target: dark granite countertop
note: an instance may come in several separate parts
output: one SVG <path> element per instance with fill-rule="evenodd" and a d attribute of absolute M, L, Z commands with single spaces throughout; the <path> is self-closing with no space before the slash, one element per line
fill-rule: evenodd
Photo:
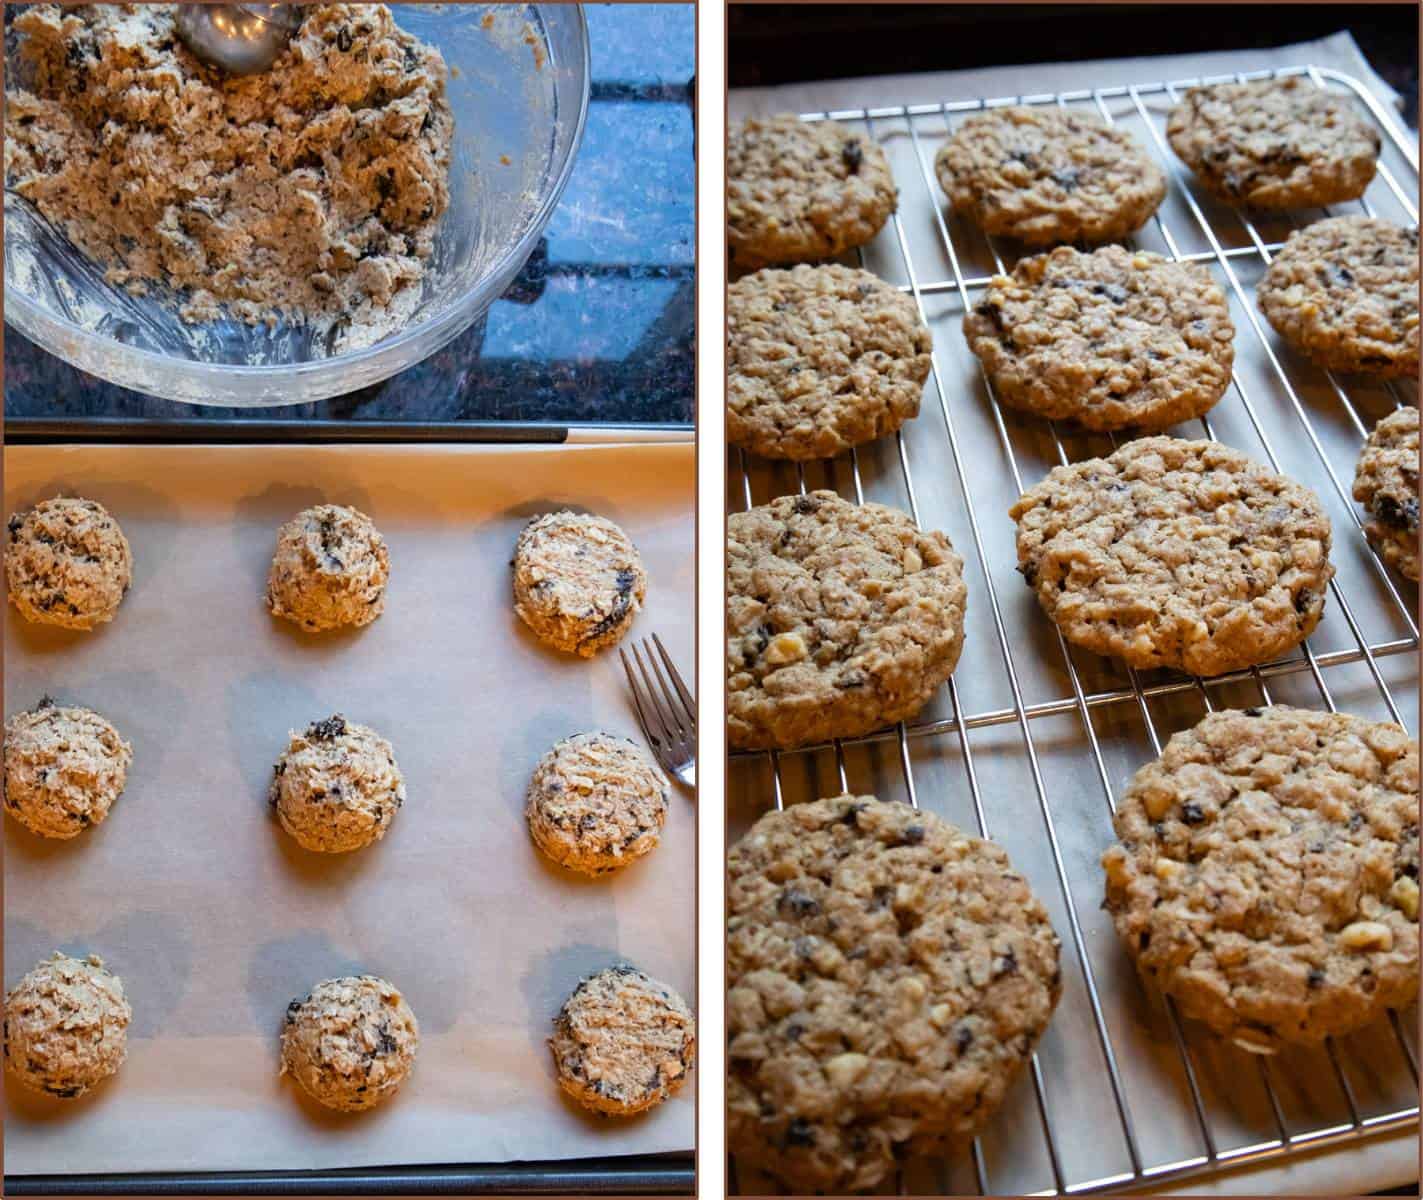
<path fill-rule="evenodd" d="M 188 406 L 120 388 L 68 366 L 7 326 L 3 350 L 6 418 L 78 417 L 286 421 L 335 418 L 362 421 L 640 422 L 684 425 L 693 419 L 695 284 L 695 186 L 691 84 L 695 58 L 694 11 L 690 4 L 587 5 L 592 61 L 591 100 L 584 141 L 560 205 L 519 279 L 476 325 L 431 358 L 379 385 L 317 404 L 244 410 Z"/>

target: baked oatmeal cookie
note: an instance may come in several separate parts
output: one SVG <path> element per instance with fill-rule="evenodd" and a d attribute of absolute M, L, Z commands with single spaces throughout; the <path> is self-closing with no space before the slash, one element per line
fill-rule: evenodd
<path fill-rule="evenodd" d="M 38 836 L 67 840 L 102 822 L 124 789 L 128 768 L 132 761 L 132 747 L 106 718 L 87 708 L 57 704 L 46 696 L 35 709 L 14 714 L 4 724 L 4 810 Z"/>
<path fill-rule="evenodd" d="M 1100 242 L 1125 237 L 1140 227 L 1158 208 L 1167 191 L 1164 173 L 1129 133 L 1105 124 L 1096 114 L 1044 106 L 1010 106 L 981 111 L 965 118 L 935 156 L 936 175 L 955 212 L 971 219 L 988 234 L 1013 237 L 1033 246 L 1072 241 Z"/>
<path fill-rule="evenodd" d="M 291 732 L 289 745 L 276 762 L 269 790 L 269 801 L 283 829 L 307 850 L 322 853 L 342 853 L 362 848 L 382 839 L 406 798 L 405 786 L 390 743 L 375 731 L 337 715 L 313 723 L 303 732 Z"/>
<path fill-rule="evenodd" d="M 728 740 L 734 749 L 789 747 L 825 739 L 860 735 L 915 715 L 952 673 L 962 648 L 966 594 L 961 562 L 944 533 L 920 531 L 908 515 L 880 504 L 854 505 L 827 490 L 786 497 L 728 518 L 727 641 Z"/>
<path fill-rule="evenodd" d="M 1129 442 L 1110 456 L 1058 467 L 1014 504 L 1009 515 L 1017 522 L 1018 566 L 1043 608 L 1071 642 L 1097 653 L 1118 657 L 1137 669 L 1170 667 L 1205 677 L 1268 662 L 1301 643 L 1319 623 L 1333 569 L 1328 559 L 1332 527 L 1320 501 L 1309 489 L 1260 465 L 1233 448 L 1211 441 L 1153 437 Z"/>
<path fill-rule="evenodd" d="M 1250 1052 L 1273 1053 L 1285 1043 L 1310 1043 L 1348 1032 L 1411 1002 L 1418 992 L 1418 747 L 1400 726 L 1342 715 L 1277 706 L 1211 713 L 1194 728 L 1172 737 L 1159 760 L 1140 769 L 1126 791 L 1114 821 L 1118 842 L 1105 852 L 1106 902 L 1123 945 L 1143 976 L 1176 999 L 1182 1010 Z"/>
<path fill-rule="evenodd" d="M 617 965 L 581 981 L 554 1019 L 554 1033 L 549 1040 L 560 1086 L 582 1106 L 604 1115 L 630 1116 L 655 1107 L 680 1090 L 695 1059 L 695 1019 L 683 999 L 669 986 L 628 965 Z"/>
<path fill-rule="evenodd" d="M 1226 297 L 1203 265 L 1175 262 L 1155 254 L 1108 246 L 1084 254 L 1068 246 L 1019 261 L 1011 276 L 993 276 L 981 300 L 964 315 L 963 332 L 1000 399 L 1010 406 L 1099 431 L 1138 427 L 1156 431 L 1203 415 L 1216 404 L 1231 383 L 1234 329 Z"/>
<path fill-rule="evenodd" d="M 1419 370 L 1419 237 L 1417 229 L 1407 229 L 1378 218 L 1347 216 L 1322 220 L 1293 232 L 1268 268 L 1257 289 L 1258 303 L 1276 331 L 1299 351 L 1324 368 L 1387 377 L 1416 377 Z"/>
<path fill-rule="evenodd" d="M 728 263 L 733 272 L 773 265 L 831 258 L 871 240 L 897 207 L 897 193 L 884 152 L 873 138 L 831 120 L 808 122 L 790 114 L 749 119 L 730 131 L 727 152 Z"/>
<path fill-rule="evenodd" d="M 513 563 L 513 585 L 516 613 L 540 640 L 558 650 L 588 658 L 622 640 L 645 600 L 647 577 L 638 551 L 624 531 L 612 521 L 589 514 L 561 511 L 535 518 L 518 536 Z"/>
<path fill-rule="evenodd" d="M 532 776 L 526 793 L 525 815 L 532 840 L 547 857 L 570 870 L 597 876 L 625 867 L 658 847 L 668 808 L 668 782 L 637 743 L 605 733 L 584 733 L 562 740 L 542 757 Z"/>
<path fill-rule="evenodd" d="M 728 858 L 727 1012 L 728 1040 L 727 1102 L 729 1146 L 739 1158 L 776 1174 L 794 1191 L 845 1194 L 876 1186 L 905 1156 L 961 1149 L 989 1121 L 1047 1025 L 1061 993 L 1060 946 L 1044 908 L 1002 849 L 906 804 L 845 795 L 769 812 L 732 849 Z"/>
<path fill-rule="evenodd" d="M 439 52 L 400 29 L 384 4 L 315 4 L 301 8 L 301 26 L 269 70 L 239 79 L 201 64 L 175 34 L 175 6 L 150 4 L 36 5 L 23 8 L 12 23 L 21 68 L 7 79 L 5 181 L 99 265 L 111 283 L 143 296 L 156 285 L 174 290 L 182 319 L 200 323 L 225 317 L 271 325 L 283 318 L 310 323 L 333 352 L 368 344 L 402 328 L 418 303 L 440 218 L 447 208 L 453 119 L 446 93 L 447 68 Z"/>
<path fill-rule="evenodd" d="M 1172 148 L 1208 191 L 1227 204 L 1268 209 L 1284 209 L 1331 205 L 1360 197 L 1373 177 L 1381 147 L 1380 136 L 1347 98 L 1320 88 L 1300 76 L 1239 83 L 1225 83 L 1189 89 L 1168 116 L 1167 135 Z"/>
<path fill-rule="evenodd" d="M 932 340 L 912 297 L 865 271 L 833 264 L 762 270 L 731 283 L 727 300 L 727 440 L 768 458 L 802 460 L 833 457 L 854 446 L 887 435 L 917 415 L 931 363 Z"/>
<path fill-rule="evenodd" d="M 1385 562 L 1415 581 L 1419 579 L 1419 410 L 1411 405 L 1405 405 L 1378 422 L 1367 440 L 1359 458 L 1353 488 L 1353 496 L 1366 510 L 1365 532 Z"/>
<path fill-rule="evenodd" d="M 387 1099 L 402 1085 L 412 1069 L 419 1045 L 419 1029 L 416 1017 L 401 993 L 390 983 L 378 977 L 365 975 L 330 979 L 319 983 L 305 999 L 293 1000 L 287 1008 L 281 1038 L 281 1075 L 291 1075 L 309 1096 L 326 1107 L 345 1112 L 364 1111 Z"/>
<path fill-rule="evenodd" d="M 5 560 L 9 600 L 28 621 L 86 631 L 112 620 L 131 585 L 132 561 L 130 546 L 117 521 L 99 503 L 79 498 L 56 497 L 8 518 L 9 540 Z"/>
<path fill-rule="evenodd" d="M 127 1054 L 127 1030 L 133 1015 L 120 978 L 108 971 L 98 956 L 79 959 L 57 952 L 34 968 L 6 995 L 4 1010 L 4 1056 L 7 1069 L 29 1089 L 67 1100 L 81 1096 L 120 1070 Z"/>
<path fill-rule="evenodd" d="M 325 503 L 300 512 L 280 529 L 269 575 L 265 602 L 274 616 L 290 620 L 309 633 L 365 626 L 383 613 L 389 573 L 389 553 L 384 539 L 369 517 L 355 508 Z"/>

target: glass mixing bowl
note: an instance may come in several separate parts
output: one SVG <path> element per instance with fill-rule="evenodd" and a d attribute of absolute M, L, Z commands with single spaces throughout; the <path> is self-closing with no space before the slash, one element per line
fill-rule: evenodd
<path fill-rule="evenodd" d="M 268 329 L 228 320 L 193 326 L 180 321 L 174 295 L 136 298 L 112 286 L 22 199 L 5 193 L 5 318 L 17 331 L 73 365 L 116 384 L 172 400 L 226 406 L 267 406 L 315 401 L 375 384 L 425 359 L 469 327 L 509 285 L 534 248 L 567 183 L 582 136 L 589 98 L 589 47 L 582 7 L 569 4 L 499 5 L 457 4 L 393 4 L 398 24 L 440 50 L 450 68 L 448 93 L 455 120 L 449 208 L 441 221 L 420 304 L 402 331 L 367 347 L 333 352 L 297 322 Z M 23 79 L 8 19 L 5 51 L 7 79 Z"/>

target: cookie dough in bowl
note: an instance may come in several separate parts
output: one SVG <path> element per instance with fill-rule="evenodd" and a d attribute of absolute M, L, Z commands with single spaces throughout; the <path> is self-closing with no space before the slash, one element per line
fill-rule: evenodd
<path fill-rule="evenodd" d="M 696 1055 L 695 1020 L 682 997 L 669 987 L 630 965 L 614 966 L 583 980 L 566 1001 L 554 1022 L 554 1035 L 549 1039 L 560 1086 L 581 1105 L 605 1116 L 631 1116 L 658 1106 L 682 1087 Z"/>
<path fill-rule="evenodd" d="M 405 786 L 390 743 L 370 728 L 350 721 L 338 714 L 310 725 L 304 732 L 293 732 L 287 749 L 276 762 L 268 796 L 283 829 L 307 850 L 322 853 L 341 853 L 360 849 L 382 838 L 405 800 Z"/>
<path fill-rule="evenodd" d="M 383 612 L 390 559 L 385 541 L 369 517 L 355 508 L 323 503 L 300 512 L 280 529 L 268 580 L 266 603 L 273 615 L 291 621 L 310 633 L 369 624 Z"/>
<path fill-rule="evenodd" d="M 9 600 L 28 621 L 77 630 L 90 630 L 113 619 L 131 584 L 132 560 L 131 548 L 117 521 L 99 503 L 76 497 L 55 497 L 9 517 L 5 564 Z"/>
<path fill-rule="evenodd" d="M 599 732 L 579 734 L 559 742 L 541 758 L 526 792 L 525 816 L 532 840 L 549 859 L 569 869 L 595 876 L 619 870 L 656 849 L 668 810 L 668 780 L 634 741 Z"/>
<path fill-rule="evenodd" d="M 133 1014 L 119 977 L 111 973 L 94 954 L 80 960 L 57 951 L 23 977 L 4 999 L 4 1055 L 6 1067 L 26 1088 L 64 1099 L 80 1097 L 120 1070 L 127 1054 L 127 1031 Z"/>
<path fill-rule="evenodd" d="M 46 696 L 36 708 L 12 715 L 4 724 L 4 810 L 38 836 L 67 840 L 102 822 L 123 791 L 133 750 L 106 718 L 84 707 L 59 705 Z"/>
<path fill-rule="evenodd" d="M 291 1075 L 307 1094 L 326 1107 L 343 1112 L 360 1112 L 389 1099 L 412 1071 L 420 1039 L 418 1020 L 400 991 L 386 980 L 368 975 L 329 979 L 316 985 L 305 999 L 294 999 L 287 1008 L 281 1039 L 281 1076 Z"/>
<path fill-rule="evenodd" d="M 532 520 L 519 534 L 512 561 L 515 611 L 528 628 L 543 642 L 558 650 L 588 658 L 621 640 L 640 611 L 648 580 L 640 555 L 624 531 L 610 520 L 589 514 L 561 510 Z"/>

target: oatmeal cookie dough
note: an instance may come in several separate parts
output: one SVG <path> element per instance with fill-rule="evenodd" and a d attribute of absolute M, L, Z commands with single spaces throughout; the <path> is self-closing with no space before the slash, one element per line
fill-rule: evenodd
<path fill-rule="evenodd" d="M 6 995 L 4 1015 L 4 1056 L 7 1069 L 29 1089 L 64 1099 L 80 1097 L 118 1071 L 127 1056 L 127 1030 L 133 1014 L 119 978 L 106 969 L 98 956 L 79 959 L 57 952 L 34 968 Z"/>
<path fill-rule="evenodd" d="M 626 866 L 657 848 L 668 811 L 668 785 L 664 776 L 635 742 L 604 733 L 582 733 L 559 742 L 543 756 L 534 772 L 526 793 L 525 815 L 532 840 L 549 859 L 571 870 L 597 876 Z"/>
<path fill-rule="evenodd" d="M 1175 262 L 1155 254 L 1108 246 L 1084 254 L 1068 246 L 1019 261 L 1011 276 L 993 276 L 980 302 L 964 314 L 964 334 L 1003 403 L 1055 420 L 1072 420 L 1089 430 L 1104 431 L 1135 427 L 1156 430 L 1203 415 L 1216 404 L 1231 383 L 1234 329 L 1226 297 L 1203 265 Z"/>
<path fill-rule="evenodd" d="M 1165 175 L 1133 137 L 1089 113 L 1041 106 L 1013 106 L 986 110 L 967 117 L 935 155 L 936 175 L 955 212 L 968 217 L 988 234 L 1009 236 L 1035 246 L 1071 241 L 1099 242 L 1124 237 L 1139 228 L 1156 211 L 1166 192 Z"/>
<path fill-rule="evenodd" d="M 349 627 L 362 627 L 382 614 L 389 575 L 389 557 L 386 542 L 369 517 L 355 508 L 323 503 L 300 512 L 280 529 L 269 575 L 265 601 L 273 615 L 291 621 L 310 633 Z"/>
<path fill-rule="evenodd" d="M 833 457 L 854 446 L 887 435 L 918 414 L 925 381 L 930 371 L 932 340 L 912 297 L 865 271 L 833 264 L 762 270 L 731 283 L 728 293 L 727 439 L 767 458 L 802 460 Z"/>
<path fill-rule="evenodd" d="M 1045 1028 L 1060 996 L 1059 942 L 1043 907 L 1002 849 L 906 804 L 845 795 L 768 812 L 731 851 L 728 860 L 728 1140 L 732 1153 L 781 1177 L 793 1192 L 843 1194 L 876 1187 L 905 1156 L 950 1151 L 963 1146 L 988 1122 Z"/>
<path fill-rule="evenodd" d="M 36 835 L 66 840 L 103 821 L 125 787 L 127 770 L 132 760 L 132 747 L 106 718 L 84 707 L 59 705 L 46 696 L 36 708 L 12 715 L 4 725 L 4 805 L 7 812 Z"/>
<path fill-rule="evenodd" d="M 14 22 L 23 67 L 6 92 L 6 181 L 103 268 L 110 281 L 142 296 L 154 284 L 177 291 L 184 320 L 199 322 L 230 316 L 256 324 L 291 317 L 330 331 L 341 349 L 373 342 L 403 326 L 419 298 L 439 219 L 447 207 L 453 119 L 445 92 L 447 69 L 439 52 L 399 29 L 385 4 L 312 4 L 286 52 L 264 74 L 234 78 L 200 64 L 176 36 L 174 6 L 101 4 L 70 8 L 45 3 L 21 11 Z"/>
<path fill-rule="evenodd" d="M 412 1069 L 420 1041 L 417 1018 L 400 992 L 390 983 L 378 977 L 363 975 L 326 980 L 318 984 L 305 999 L 293 1000 L 287 1008 L 281 1040 L 281 1075 L 291 1075 L 309 1096 L 326 1107 L 347 1113 L 368 1109 L 387 1099 L 402 1085 Z"/>
<path fill-rule="evenodd" d="M 1331 205 L 1360 197 L 1373 177 L 1381 145 L 1379 135 L 1346 97 L 1318 88 L 1305 78 L 1294 76 L 1273 80 L 1220 84 L 1189 89 L 1169 115 L 1166 134 L 1173 149 L 1208 191 L 1229 205 L 1281 209 Z"/>
<path fill-rule="evenodd" d="M 1069 641 L 1097 653 L 1118 657 L 1137 669 L 1170 667 L 1205 677 L 1268 662 L 1301 643 L 1319 623 L 1333 569 L 1328 559 L 1332 527 L 1320 501 L 1310 490 L 1261 466 L 1233 448 L 1211 441 L 1153 437 L 1129 442 L 1111 456 L 1058 467 L 1016 502 L 1009 514 L 1016 521 L 1019 570 L 1045 610 Z"/>
<path fill-rule="evenodd" d="M 1277 706 L 1215 713 L 1171 739 L 1160 759 L 1137 772 L 1120 804 L 1114 822 L 1119 841 L 1105 852 L 1106 904 L 1125 948 L 1144 977 L 1175 998 L 1183 1011 L 1250 1052 L 1273 1053 L 1284 1043 L 1311 1043 L 1358 1028 L 1417 996 L 1419 963 L 1418 900 L 1418 747 L 1400 726 L 1350 716 Z"/>
<path fill-rule="evenodd" d="M 857 736 L 915 715 L 952 673 L 962 648 L 966 594 L 961 559 L 942 532 L 919 530 L 907 514 L 879 504 L 854 505 L 827 490 L 786 497 L 728 518 L 727 645 L 728 739 L 734 749 L 789 747 L 833 738 Z"/>
<path fill-rule="evenodd" d="M 766 266 L 832 258 L 871 240 L 897 207 L 897 192 L 883 149 L 870 137 L 832 120 L 808 122 L 787 114 L 766 118 L 750 118 L 730 131 L 727 150 L 728 262 L 733 273 Z"/>
<path fill-rule="evenodd" d="M 291 732 L 289 745 L 276 762 L 268 796 L 283 829 L 307 850 L 322 853 L 340 853 L 360 849 L 382 838 L 405 800 L 405 786 L 390 743 L 370 728 L 347 720 L 338 714 L 310 725 L 304 732 Z"/>
<path fill-rule="evenodd" d="M 1353 496 L 1366 510 L 1365 532 L 1385 562 L 1416 582 L 1419 577 L 1419 410 L 1411 405 L 1405 405 L 1378 422 L 1365 444 L 1358 463 L 1353 488 Z"/>
<path fill-rule="evenodd" d="M 1419 369 L 1419 234 L 1388 221 L 1360 215 L 1325 219 L 1293 232 L 1268 268 L 1257 289 L 1257 301 L 1273 327 L 1296 349 L 1324 368 L 1386 377 L 1417 376 Z"/>
<path fill-rule="evenodd" d="M 587 657 L 622 640 L 645 600 L 647 578 L 639 553 L 624 531 L 609 519 L 562 510 L 533 519 L 519 535 L 513 561 L 513 585 L 516 613 L 540 640 L 558 650 Z"/>
<path fill-rule="evenodd" d="M 112 620 L 131 585 L 132 557 L 129 544 L 116 520 L 99 503 L 75 497 L 56 497 L 8 518 L 9 543 L 6 554 L 6 577 L 10 601 L 28 621 L 86 631 Z"/>
<path fill-rule="evenodd" d="M 549 1039 L 561 1088 L 583 1106 L 604 1115 L 630 1116 L 657 1106 L 680 1089 L 695 1059 L 695 1020 L 683 999 L 669 986 L 626 964 L 607 969 L 580 982 L 554 1020 L 554 1035 Z"/>

